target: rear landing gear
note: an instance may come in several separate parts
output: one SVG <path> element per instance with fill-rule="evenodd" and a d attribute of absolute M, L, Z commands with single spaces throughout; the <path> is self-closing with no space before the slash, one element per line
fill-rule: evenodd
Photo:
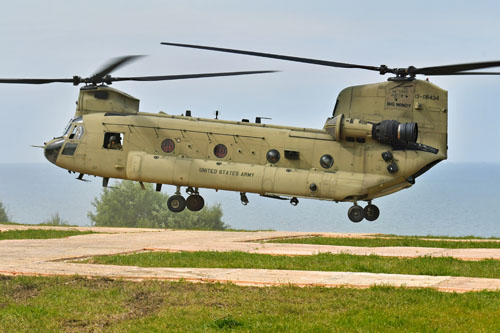
<path fill-rule="evenodd" d="M 380 212 L 377 206 L 373 205 L 370 201 L 366 207 L 364 209 L 356 203 L 355 202 L 354 206 L 350 207 L 348 211 L 348 216 L 351 221 L 355 223 L 361 222 L 364 218 L 365 219 L 369 221 L 374 221 L 379 217 L 380 213 Z"/>

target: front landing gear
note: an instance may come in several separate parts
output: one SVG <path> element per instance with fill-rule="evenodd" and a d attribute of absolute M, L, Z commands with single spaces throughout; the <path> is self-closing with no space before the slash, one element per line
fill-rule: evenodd
<path fill-rule="evenodd" d="M 374 205 L 370 203 L 364 209 L 364 216 L 366 220 L 371 221 L 375 221 L 379 216 L 380 212 L 377 206 Z"/>
<path fill-rule="evenodd" d="M 354 206 L 350 207 L 348 211 L 348 216 L 351 221 L 355 223 L 361 222 L 364 218 L 369 221 L 374 221 L 379 217 L 380 213 L 378 207 L 374 205 L 369 202 L 367 206 L 364 209 L 356 203 L 355 202 Z"/>
<path fill-rule="evenodd" d="M 186 190 L 187 194 L 190 194 L 186 200 L 180 193 L 180 186 L 178 186 L 175 195 L 170 196 L 167 202 L 167 206 L 170 211 L 175 212 L 181 212 L 187 207 L 191 211 L 195 211 L 193 212 L 200 211 L 204 206 L 204 200 L 202 196 L 198 193 L 198 188 L 192 189 L 194 188 L 188 187 Z"/>
<path fill-rule="evenodd" d="M 349 208 L 348 212 L 348 216 L 351 221 L 355 223 L 361 222 L 363 220 L 364 216 L 364 211 L 362 207 L 357 205 L 355 205 Z"/>
<path fill-rule="evenodd" d="M 194 195 L 189 195 L 186 201 L 187 207 L 189 210 L 194 211 L 200 211 L 204 206 L 204 200 L 202 196 L 198 194 L 192 194 Z"/>
<path fill-rule="evenodd" d="M 186 201 L 183 196 L 176 194 L 177 195 L 170 196 L 167 202 L 167 206 L 171 212 L 180 212 L 184 210 L 186 206 Z"/>

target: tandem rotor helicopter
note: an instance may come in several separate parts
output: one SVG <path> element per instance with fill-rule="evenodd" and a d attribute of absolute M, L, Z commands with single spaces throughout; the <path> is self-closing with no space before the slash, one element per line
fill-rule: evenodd
<path fill-rule="evenodd" d="M 84 180 L 85 175 L 103 177 L 103 186 L 107 188 L 110 177 L 138 181 L 143 187 L 143 182 L 156 183 L 156 190 L 160 191 L 163 184 L 176 186 L 175 195 L 170 196 L 167 205 L 172 212 L 201 210 L 205 203 L 198 189 L 205 188 L 240 192 L 241 203 L 248 204 L 247 192 L 271 198 L 289 200 L 292 205 L 298 205 L 298 198 L 305 198 L 354 203 L 347 212 L 351 222 L 374 221 L 379 217 L 379 209 L 372 203 L 374 199 L 391 194 L 412 186 L 417 178 L 441 161 L 447 159 L 447 91 L 427 81 L 416 79 L 416 75 L 499 75 L 499 72 L 471 72 L 475 70 L 500 66 L 500 61 L 485 62 L 418 68 L 391 68 L 384 65 L 370 66 L 231 49 L 186 44 L 160 43 L 166 45 L 240 54 L 333 67 L 363 69 L 393 75 L 386 82 L 348 87 L 341 91 L 336 100 L 332 116 L 327 118 L 323 129 L 314 129 L 263 124 L 258 117 L 254 123 L 246 119 L 231 121 L 193 117 L 189 110 L 183 115 L 139 112 L 139 99 L 108 86 L 117 81 L 154 81 L 271 73 L 275 71 L 255 71 L 135 77 L 112 77 L 110 73 L 139 56 L 128 56 L 117 58 L 91 77 L 83 78 L 76 76 L 66 79 L 0 79 L 0 83 L 23 84 L 43 84 L 60 82 L 84 85 L 80 90 L 75 114 L 62 135 L 47 142 L 43 145 L 45 157 L 52 163 L 73 173 L 79 173 L 77 179 Z M 181 195 L 181 187 L 186 187 L 187 199 Z M 358 204 L 363 201 L 368 202 L 364 208 Z"/>

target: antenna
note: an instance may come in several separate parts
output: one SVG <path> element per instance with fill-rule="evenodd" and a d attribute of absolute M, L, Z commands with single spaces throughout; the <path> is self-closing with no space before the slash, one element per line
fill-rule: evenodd
<path fill-rule="evenodd" d="M 270 120 L 273 118 L 267 117 L 256 117 L 255 122 L 255 123 L 260 124 L 261 124 L 261 120 L 263 119 Z"/>

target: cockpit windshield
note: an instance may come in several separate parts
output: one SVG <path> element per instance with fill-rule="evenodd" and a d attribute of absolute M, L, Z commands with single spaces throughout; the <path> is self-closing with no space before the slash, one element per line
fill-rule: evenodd
<path fill-rule="evenodd" d="M 82 117 L 78 117 L 71 119 L 66 126 L 64 131 L 63 136 L 66 136 L 69 132 L 71 128 L 74 123 L 81 123 L 83 121 Z"/>

